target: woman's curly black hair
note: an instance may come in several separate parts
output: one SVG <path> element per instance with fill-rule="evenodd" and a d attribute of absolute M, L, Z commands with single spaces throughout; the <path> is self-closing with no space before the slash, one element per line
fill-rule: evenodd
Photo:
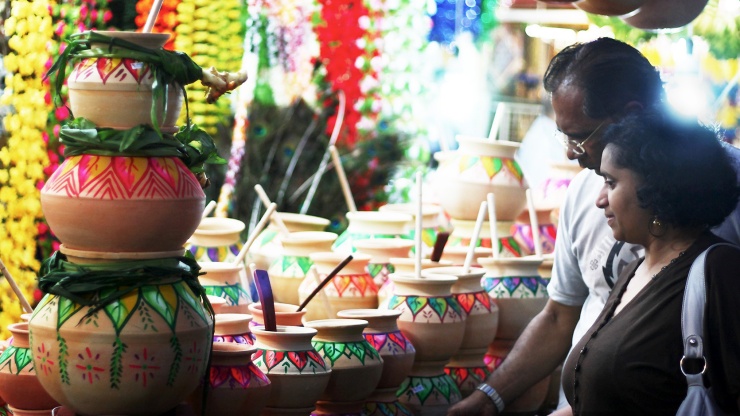
<path fill-rule="evenodd" d="M 720 141 L 715 130 L 694 120 L 682 119 L 664 111 L 646 110 L 632 113 L 606 129 L 602 138 L 611 151 L 616 165 L 634 172 L 641 182 L 636 191 L 640 206 L 649 210 L 663 222 L 679 227 L 705 226 L 710 227 L 720 224 L 736 207 L 740 193 L 738 185 L 738 175 L 729 154 L 730 146 Z"/>

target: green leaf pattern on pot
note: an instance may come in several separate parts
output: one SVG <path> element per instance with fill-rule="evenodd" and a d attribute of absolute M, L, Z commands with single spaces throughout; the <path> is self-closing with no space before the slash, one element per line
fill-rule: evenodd
<path fill-rule="evenodd" d="M 367 269 L 368 273 L 375 279 L 379 275 L 385 271 L 383 270 L 387 270 L 386 275 L 394 272 L 395 270 L 394 266 L 389 263 L 372 263 L 372 262 L 368 264 Z"/>
<path fill-rule="evenodd" d="M 20 374 L 28 365 L 32 363 L 32 357 L 30 349 L 26 348 L 20 348 L 10 345 L 0 356 L 0 371 L 7 372 L 16 375 Z M 32 367 L 29 371 L 33 369 Z"/>
<path fill-rule="evenodd" d="M 512 158 L 507 158 L 487 156 L 461 155 L 459 159 L 458 170 L 461 174 L 473 168 L 479 163 L 487 175 L 489 180 L 491 180 L 502 171 L 509 173 L 514 179 L 520 183 L 523 183 L 523 175 L 520 167 Z"/>
<path fill-rule="evenodd" d="M 348 231 L 341 233 L 332 245 L 332 251 L 342 252 L 347 251 L 355 252 L 356 250 L 353 245 L 353 241 L 364 239 L 391 239 L 399 237 L 401 235 L 385 234 L 375 234 L 359 233 Z"/>
<path fill-rule="evenodd" d="M 453 380 L 445 374 L 433 377 L 422 377 L 410 376 L 405 379 L 399 388 L 397 394 L 405 402 L 417 401 L 423 406 L 430 398 L 435 402 L 441 404 L 452 404 L 461 400 L 461 393 Z"/>
<path fill-rule="evenodd" d="M 146 301 L 167 323 L 173 332 L 175 328 L 176 317 L 175 315 L 178 305 L 178 297 L 172 288 L 172 286 L 161 286 L 148 290 L 143 291 L 143 296 Z M 171 294 L 169 301 L 165 297 L 166 294 Z"/>
<path fill-rule="evenodd" d="M 308 256 L 291 256 L 287 255 L 277 259 L 275 263 L 279 263 L 279 273 L 284 276 L 299 277 L 304 277 L 308 272 L 313 263 Z"/>
<path fill-rule="evenodd" d="M 68 298 L 64 297 L 58 297 L 59 304 L 58 309 L 58 322 L 57 324 L 59 328 L 65 322 L 73 315 L 82 308 L 82 306 L 74 303 L 73 301 Z M 51 296 L 47 295 L 50 300 Z"/>
<path fill-rule="evenodd" d="M 312 341 L 312 345 L 319 354 L 333 366 L 334 366 L 337 360 L 344 356 L 350 359 L 356 357 L 364 366 L 366 358 L 371 361 L 380 360 L 380 354 L 365 340 L 358 342 L 350 342 L 346 343 L 336 342 Z"/>
<path fill-rule="evenodd" d="M 241 304 L 249 303 L 249 299 L 248 294 L 239 283 L 228 285 L 204 285 L 203 287 L 207 295 L 217 296 L 226 299 L 228 306 L 234 306 L 239 305 L 241 299 Z"/>
<path fill-rule="evenodd" d="M 422 311 L 426 311 L 420 315 L 428 319 L 432 313 L 436 315 L 439 321 L 443 322 L 449 319 L 458 320 L 462 315 L 462 310 L 459 304 L 455 298 L 451 296 L 430 297 L 426 296 L 405 296 L 393 295 L 389 301 L 388 305 L 388 309 L 393 310 L 401 310 L 408 309 L 412 314 L 415 322 Z M 424 307 L 429 306 L 429 308 Z"/>
<path fill-rule="evenodd" d="M 481 281 L 482 286 L 492 298 L 544 298 L 548 297 L 546 288 L 549 282 L 549 278 L 545 278 L 538 276 L 505 276 L 501 277 L 484 277 Z"/>

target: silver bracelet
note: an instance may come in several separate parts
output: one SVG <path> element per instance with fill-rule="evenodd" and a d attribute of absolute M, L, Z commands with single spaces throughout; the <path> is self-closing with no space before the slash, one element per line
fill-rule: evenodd
<path fill-rule="evenodd" d="M 497 409 L 498 413 L 502 413 L 505 407 L 504 401 L 495 389 L 486 383 L 482 383 L 476 388 L 479 390 L 486 394 L 486 395 L 493 403 Z"/>

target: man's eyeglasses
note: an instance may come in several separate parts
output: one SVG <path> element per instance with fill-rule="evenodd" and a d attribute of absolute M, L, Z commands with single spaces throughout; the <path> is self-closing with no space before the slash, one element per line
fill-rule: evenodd
<path fill-rule="evenodd" d="M 587 137 L 581 141 L 577 141 L 569 138 L 567 135 L 560 131 L 555 132 L 554 136 L 558 141 L 566 150 L 570 149 L 575 156 L 582 156 L 585 152 L 583 145 L 597 133 L 605 124 L 607 120 L 604 120 Z"/>

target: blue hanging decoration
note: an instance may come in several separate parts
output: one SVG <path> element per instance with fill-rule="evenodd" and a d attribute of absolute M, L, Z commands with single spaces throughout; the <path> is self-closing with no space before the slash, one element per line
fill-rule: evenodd
<path fill-rule="evenodd" d="M 481 5 L 484 0 L 434 0 L 436 10 L 431 10 L 432 28 L 429 34 L 429 40 L 447 46 L 453 45 L 456 35 L 465 31 L 470 32 L 476 41 L 480 35 L 482 30 L 481 19 L 482 10 Z"/>

